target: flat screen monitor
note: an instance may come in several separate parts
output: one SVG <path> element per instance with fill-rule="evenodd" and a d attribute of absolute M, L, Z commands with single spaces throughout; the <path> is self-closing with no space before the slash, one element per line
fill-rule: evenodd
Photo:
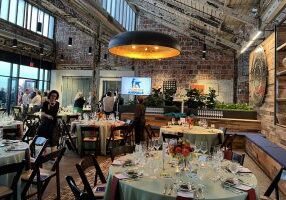
<path fill-rule="evenodd" d="M 151 93 L 151 78 L 149 77 L 122 77 L 121 88 L 121 94 L 138 95 L 150 95 Z"/>

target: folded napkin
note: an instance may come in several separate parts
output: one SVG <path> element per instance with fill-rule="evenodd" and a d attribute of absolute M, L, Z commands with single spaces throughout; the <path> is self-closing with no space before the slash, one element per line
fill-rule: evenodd
<path fill-rule="evenodd" d="M 235 188 L 239 189 L 248 193 L 247 198 L 247 200 L 256 200 L 256 194 L 255 189 L 254 189 L 251 187 L 246 185 L 240 184 L 241 185 L 236 185 Z"/>
<path fill-rule="evenodd" d="M 111 186 L 111 196 L 110 200 L 118 200 L 120 199 L 119 190 L 119 180 L 124 179 L 130 178 L 129 177 L 123 174 L 115 174 L 112 179 Z"/>
<path fill-rule="evenodd" d="M 114 160 L 112 163 L 113 166 L 122 166 L 124 163 L 124 161 L 120 160 Z"/>
<path fill-rule="evenodd" d="M 192 192 L 183 192 L 179 191 L 177 194 L 176 200 L 193 200 L 193 196 L 194 196 Z"/>
<path fill-rule="evenodd" d="M 252 173 L 250 169 L 249 171 L 249 169 L 242 166 L 238 168 L 238 172 L 236 173 Z"/>
<path fill-rule="evenodd" d="M 224 153 L 224 159 L 228 160 L 232 160 L 233 152 L 230 150 L 225 150 Z"/>

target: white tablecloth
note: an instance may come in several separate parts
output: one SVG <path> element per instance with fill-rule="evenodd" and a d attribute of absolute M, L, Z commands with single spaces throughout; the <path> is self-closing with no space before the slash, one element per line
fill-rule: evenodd
<path fill-rule="evenodd" d="M 110 135 L 112 126 L 119 126 L 124 124 L 126 122 L 121 121 L 105 120 L 95 121 L 97 120 L 92 120 L 86 121 L 82 120 L 80 121 L 73 121 L 71 124 L 71 128 L 73 131 L 75 125 L 76 127 L 76 133 L 77 137 L 78 147 L 79 152 L 81 152 L 81 127 L 84 126 L 95 126 L 99 127 L 100 131 L 100 143 L 101 153 L 104 155 L 106 155 L 106 141 L 107 139 Z"/>

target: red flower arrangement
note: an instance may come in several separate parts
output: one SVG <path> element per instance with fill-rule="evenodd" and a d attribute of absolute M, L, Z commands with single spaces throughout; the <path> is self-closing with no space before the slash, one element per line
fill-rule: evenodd
<path fill-rule="evenodd" d="M 172 156 L 177 158 L 180 159 L 189 157 L 190 153 L 194 151 L 195 150 L 191 147 L 189 142 L 187 141 L 179 141 L 178 143 L 174 145 L 170 144 L 169 147 L 169 152 Z"/>

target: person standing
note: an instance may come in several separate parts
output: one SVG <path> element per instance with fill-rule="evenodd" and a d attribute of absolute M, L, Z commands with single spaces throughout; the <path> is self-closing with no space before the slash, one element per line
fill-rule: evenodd
<path fill-rule="evenodd" d="M 40 91 L 36 91 L 36 95 L 33 99 L 32 97 L 31 103 L 33 106 L 32 111 L 34 112 L 32 113 L 38 112 L 40 111 L 42 104 L 42 100 L 41 93 Z"/>
<path fill-rule="evenodd" d="M 109 90 L 109 92 L 107 92 L 107 96 L 103 98 L 103 109 L 106 115 L 109 116 L 112 112 L 113 114 L 114 101 L 114 97 L 113 99 L 112 94 Z"/>
<path fill-rule="evenodd" d="M 38 129 L 38 130 L 37 134 L 42 137 L 48 138 L 51 149 L 51 153 L 57 150 L 58 143 L 59 141 L 59 137 L 57 121 L 57 115 L 59 108 L 59 102 L 57 101 L 59 97 L 59 93 L 56 90 L 52 90 L 48 95 L 48 100 L 43 103 L 41 115 L 41 123 Z"/>
<path fill-rule="evenodd" d="M 74 101 L 75 99 L 74 106 L 74 111 L 80 113 L 82 113 L 83 109 L 83 107 L 86 102 L 85 100 L 82 92 L 78 92 L 76 95 Z"/>
<path fill-rule="evenodd" d="M 30 92 L 28 88 L 24 90 L 26 91 L 25 92 L 22 97 L 23 113 L 24 116 L 28 113 L 29 109 L 29 105 L 31 100 L 30 97 Z"/>
<path fill-rule="evenodd" d="M 145 107 L 143 103 L 144 103 L 144 99 L 142 97 L 138 97 L 137 99 L 137 103 L 135 109 L 134 119 L 135 125 L 135 142 L 136 144 L 140 144 L 140 141 L 144 140 L 144 136 L 145 118 Z"/>

